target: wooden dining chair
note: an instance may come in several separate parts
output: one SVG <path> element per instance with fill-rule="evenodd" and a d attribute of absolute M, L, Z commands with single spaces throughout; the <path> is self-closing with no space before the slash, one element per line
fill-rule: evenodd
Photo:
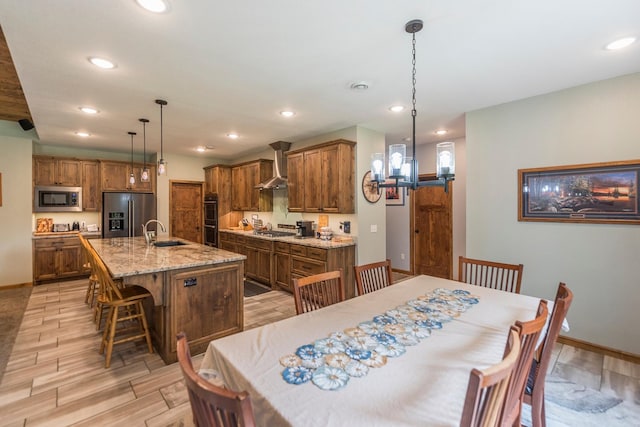
<path fill-rule="evenodd" d="M 358 266 L 354 266 L 354 270 L 358 294 L 361 295 L 375 291 L 391 285 L 392 283 L 392 275 L 391 262 L 388 258 L 387 260 Z"/>
<path fill-rule="evenodd" d="M 186 385 L 192 410 L 194 425 L 202 427 L 234 427 L 238 426 L 247 427 L 256 426 L 250 397 L 246 391 L 238 393 L 216 386 L 198 375 L 194 370 L 185 332 L 180 332 L 177 336 L 177 357 Z"/>
<path fill-rule="evenodd" d="M 294 298 L 297 315 L 322 308 L 345 300 L 344 279 L 343 269 L 322 273 L 305 277 L 293 278 Z"/>
<path fill-rule="evenodd" d="M 518 332 L 512 325 L 508 335 L 506 346 L 502 361 L 483 370 L 473 368 L 470 374 L 460 427 L 497 427 L 500 422 L 500 418 L 509 382 L 520 352 L 520 342 Z"/>
<path fill-rule="evenodd" d="M 531 405 L 531 411 L 533 427 L 546 427 L 545 402 L 544 393 L 545 379 L 550 362 L 553 349 L 558 337 L 563 323 L 573 299 L 573 293 L 565 284 L 561 282 L 558 287 L 549 323 L 546 334 L 533 360 L 525 389 L 523 401 L 527 404 Z"/>
<path fill-rule="evenodd" d="M 99 283 L 96 271 L 92 264 L 89 242 L 83 235 L 79 233 L 78 236 L 79 239 L 83 248 L 83 254 L 85 255 L 86 263 L 83 263 L 83 268 L 87 268 L 90 269 L 90 276 L 88 280 L 88 285 L 87 290 L 85 296 L 85 303 L 89 305 L 89 307 L 93 307 L 95 303 L 96 295 L 99 290 Z"/>
<path fill-rule="evenodd" d="M 459 260 L 458 281 L 499 290 L 503 290 L 509 292 L 520 293 L 523 268 L 523 264 L 511 264 L 494 262 L 468 258 L 460 256 Z"/>
<path fill-rule="evenodd" d="M 541 300 L 539 304 L 535 318 L 530 321 L 516 321 L 514 327 L 518 331 L 520 342 L 520 351 L 519 356 L 508 386 L 505 402 L 501 419 L 501 425 L 506 426 L 520 426 L 524 390 L 530 370 L 537 344 L 548 317 L 547 300 Z"/>
<path fill-rule="evenodd" d="M 98 278 L 104 294 L 104 307 L 109 309 L 104 329 L 100 349 L 100 354 L 104 353 L 106 348 L 105 367 L 109 369 L 114 345 L 141 339 L 146 341 L 149 353 L 153 353 L 153 348 L 145 311 L 143 305 L 143 300 L 151 295 L 147 290 L 139 286 L 130 285 L 120 288 L 114 281 L 105 265 L 94 250 L 92 250 L 92 258 L 97 267 Z M 138 325 L 131 325 L 132 321 Z M 123 327 L 118 327 L 119 323 Z"/>

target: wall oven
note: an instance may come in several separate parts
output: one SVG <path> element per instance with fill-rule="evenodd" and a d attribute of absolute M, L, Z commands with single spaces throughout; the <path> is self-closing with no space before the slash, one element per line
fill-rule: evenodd
<path fill-rule="evenodd" d="M 209 246 L 218 247 L 218 203 L 217 194 L 211 193 L 205 194 L 204 205 L 204 244 Z"/>
<path fill-rule="evenodd" d="M 36 186 L 34 189 L 34 199 L 33 212 L 82 212 L 82 187 L 48 186 Z"/>

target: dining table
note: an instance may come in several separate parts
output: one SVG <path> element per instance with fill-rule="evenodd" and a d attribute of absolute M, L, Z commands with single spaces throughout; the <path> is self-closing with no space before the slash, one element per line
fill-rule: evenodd
<path fill-rule="evenodd" d="M 212 341 L 208 345 L 200 367 L 201 375 L 221 382 L 229 389 L 249 392 L 257 425 L 267 427 L 294 426 L 456 426 L 460 423 L 470 372 L 474 368 L 482 369 L 497 363 L 502 359 L 509 328 L 517 320 L 526 321 L 534 319 L 540 298 L 491 289 L 436 277 L 420 275 L 367 294 L 310 312 Z"/>

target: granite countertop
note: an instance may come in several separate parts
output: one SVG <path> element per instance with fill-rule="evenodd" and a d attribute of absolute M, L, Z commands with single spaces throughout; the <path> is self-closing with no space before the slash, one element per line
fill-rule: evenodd
<path fill-rule="evenodd" d="M 32 232 L 32 239 L 43 239 L 71 237 L 77 236 L 78 234 L 82 234 L 83 236 L 88 238 L 97 237 L 101 237 L 101 231 L 91 232 L 85 231 L 81 232 L 77 231 L 68 231 L 66 232 Z"/>
<path fill-rule="evenodd" d="M 245 260 L 247 256 L 192 242 L 183 239 L 164 237 L 162 235 L 158 237 L 158 241 L 177 240 L 187 244 L 176 246 L 158 247 L 146 244 L 144 237 L 124 238 L 93 239 L 89 241 L 109 270 L 113 277 L 118 278 L 157 272 L 203 266 Z"/>
<path fill-rule="evenodd" d="M 345 237 L 350 237 L 351 241 L 340 242 L 333 240 L 328 241 L 315 238 L 297 238 L 294 236 L 272 237 L 256 234 L 252 231 L 235 230 L 227 229 L 223 229 L 219 232 L 223 232 L 272 241 L 279 241 L 288 243 L 327 249 L 337 248 L 356 245 L 355 237 L 350 236 L 343 236 Z"/>

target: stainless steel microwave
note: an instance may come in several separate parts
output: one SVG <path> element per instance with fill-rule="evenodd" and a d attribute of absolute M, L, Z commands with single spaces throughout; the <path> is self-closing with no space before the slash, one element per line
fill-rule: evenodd
<path fill-rule="evenodd" d="M 78 212 L 82 211 L 82 187 L 46 186 L 36 186 L 34 190 L 34 212 Z"/>

